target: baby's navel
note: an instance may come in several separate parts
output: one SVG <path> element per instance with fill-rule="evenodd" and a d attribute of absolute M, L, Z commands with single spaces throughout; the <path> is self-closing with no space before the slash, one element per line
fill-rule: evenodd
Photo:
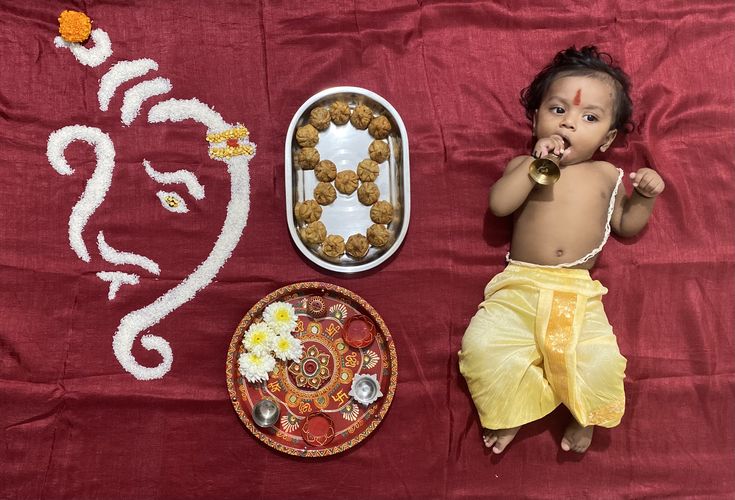
<path fill-rule="evenodd" d="M 557 257 L 562 257 L 564 254 L 564 250 L 560 249 L 559 248 L 556 252 Z"/>

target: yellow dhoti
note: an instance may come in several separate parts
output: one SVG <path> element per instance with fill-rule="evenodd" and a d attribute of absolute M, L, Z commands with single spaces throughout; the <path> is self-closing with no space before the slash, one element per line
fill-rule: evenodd
<path fill-rule="evenodd" d="M 459 355 L 460 370 L 466 380 L 484 429 L 501 429 L 515 427 L 541 418 L 563 403 L 581 425 L 617 426 L 624 412 L 625 401 L 623 383 L 626 360 L 620 353 L 600 299 L 608 290 L 598 281 L 593 281 L 586 270 L 537 267 L 510 264 L 503 272 L 494 277 L 485 289 L 485 298 L 466 330 Z"/>

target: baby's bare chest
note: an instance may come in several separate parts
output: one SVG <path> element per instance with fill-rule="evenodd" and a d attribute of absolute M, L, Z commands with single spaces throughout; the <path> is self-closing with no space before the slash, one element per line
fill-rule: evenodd
<path fill-rule="evenodd" d="M 605 223 L 611 206 L 614 186 L 599 178 L 579 180 L 561 178 L 557 183 L 550 186 L 537 186 L 529 195 L 519 214 L 519 219 L 523 219 L 528 223 L 578 226 L 582 225 L 593 227 Z"/>

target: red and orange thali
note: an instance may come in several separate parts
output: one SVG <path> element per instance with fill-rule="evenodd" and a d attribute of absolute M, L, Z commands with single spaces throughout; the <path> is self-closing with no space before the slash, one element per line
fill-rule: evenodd
<path fill-rule="evenodd" d="M 340 453 L 358 444 L 375 430 L 387 413 L 395 393 L 397 381 L 397 360 L 395 347 L 389 331 L 380 315 L 363 299 L 345 288 L 322 282 L 305 282 L 285 286 L 264 297 L 243 317 L 230 342 L 226 364 L 227 387 L 236 413 L 251 433 L 259 440 L 278 451 L 302 457 L 320 457 Z M 286 302 L 292 305 L 298 317 L 297 326 L 292 334 L 303 343 L 303 355 L 299 361 L 278 362 L 266 382 L 250 383 L 239 374 L 238 357 L 243 352 L 242 339 L 249 326 L 261 319 L 263 311 L 268 305 L 277 301 Z M 275 403 L 278 409 L 278 417 L 273 425 L 261 427 L 253 416 L 253 407 L 264 399 Z M 374 391 L 380 397 L 369 403 L 357 402 L 352 381 L 374 382 Z"/>

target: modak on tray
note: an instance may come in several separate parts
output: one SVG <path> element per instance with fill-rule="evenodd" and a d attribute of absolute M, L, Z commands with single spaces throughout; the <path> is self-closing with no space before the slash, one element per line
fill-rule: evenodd
<path fill-rule="evenodd" d="M 377 202 L 380 197 L 380 192 L 378 186 L 373 182 L 363 182 L 360 186 L 357 191 L 359 201 L 363 204 L 368 206 L 372 205 Z"/>
<path fill-rule="evenodd" d="M 379 174 L 379 167 L 378 163 L 370 159 L 365 159 L 360 162 L 357 167 L 357 174 L 359 178 L 362 182 L 371 182 L 375 181 Z"/>
<path fill-rule="evenodd" d="M 294 214 L 297 220 L 310 223 L 317 221 L 322 216 L 322 207 L 314 200 L 307 200 L 301 203 L 297 203 L 294 208 Z"/>
<path fill-rule="evenodd" d="M 326 226 L 320 221 L 318 220 L 307 225 L 299 230 L 302 239 L 306 244 L 315 245 L 322 243 L 326 237 Z"/>
<path fill-rule="evenodd" d="M 362 130 L 366 129 L 369 125 L 373 117 L 372 110 L 367 106 L 363 104 L 359 104 L 355 109 L 350 117 L 350 121 L 355 128 Z"/>
<path fill-rule="evenodd" d="M 298 144 L 302 147 L 314 147 L 319 141 L 319 132 L 312 124 L 307 124 L 303 126 L 298 128 L 297 128 L 295 136 Z"/>
<path fill-rule="evenodd" d="M 334 187 L 331 182 L 319 182 L 314 189 L 314 199 L 321 205 L 328 205 L 335 201 L 337 195 Z"/>
<path fill-rule="evenodd" d="M 376 139 L 385 139 L 390 133 L 392 129 L 390 122 L 386 116 L 381 115 L 371 119 L 368 128 L 368 133 Z"/>
<path fill-rule="evenodd" d="M 353 193 L 357 189 L 358 185 L 358 176 L 354 171 L 350 170 L 345 170 L 337 173 L 336 178 L 334 183 L 337 190 L 344 194 L 349 195 Z"/>
<path fill-rule="evenodd" d="M 339 257 L 344 254 L 345 249 L 345 245 L 344 240 L 341 236 L 337 235 L 328 235 L 322 244 L 322 252 L 326 255 L 330 257 Z"/>
<path fill-rule="evenodd" d="M 384 225 L 380 224 L 373 224 L 368 228 L 366 233 L 368 242 L 373 246 L 378 247 L 382 247 L 386 245 L 390 239 L 390 232 Z"/>
<path fill-rule="evenodd" d="M 380 200 L 373 204 L 370 210 L 370 215 L 371 219 L 374 223 L 381 224 L 388 224 L 393 221 L 394 209 L 391 203 L 384 200 Z"/>
<path fill-rule="evenodd" d="M 306 147 L 299 150 L 296 154 L 295 161 L 297 166 L 305 170 L 309 170 L 314 169 L 320 160 L 320 155 L 317 149 L 310 147 Z"/>
<path fill-rule="evenodd" d="M 309 124 L 315 128 L 320 131 L 326 130 L 329 126 L 331 122 L 331 117 L 330 113 L 328 109 L 324 107 L 317 107 L 311 110 L 309 118 Z"/>
<path fill-rule="evenodd" d="M 345 102 L 341 101 L 336 101 L 331 104 L 329 111 L 332 121 L 337 125 L 343 125 L 347 123 L 350 119 L 351 111 L 349 107 Z"/>
<path fill-rule="evenodd" d="M 374 161 L 380 164 L 386 161 L 390 156 L 390 152 L 389 147 L 387 143 L 381 140 L 374 140 L 369 146 L 368 150 L 370 158 Z"/>
<path fill-rule="evenodd" d="M 314 172 L 317 179 L 322 182 L 331 182 L 335 180 L 337 172 L 336 165 L 332 161 L 328 160 L 322 160 L 315 168 Z"/>
<path fill-rule="evenodd" d="M 348 254 L 354 258 L 363 258 L 367 253 L 369 249 L 369 244 L 367 239 L 364 235 L 357 233 L 359 234 L 354 234 L 349 237 L 345 246 L 345 249 Z"/>

